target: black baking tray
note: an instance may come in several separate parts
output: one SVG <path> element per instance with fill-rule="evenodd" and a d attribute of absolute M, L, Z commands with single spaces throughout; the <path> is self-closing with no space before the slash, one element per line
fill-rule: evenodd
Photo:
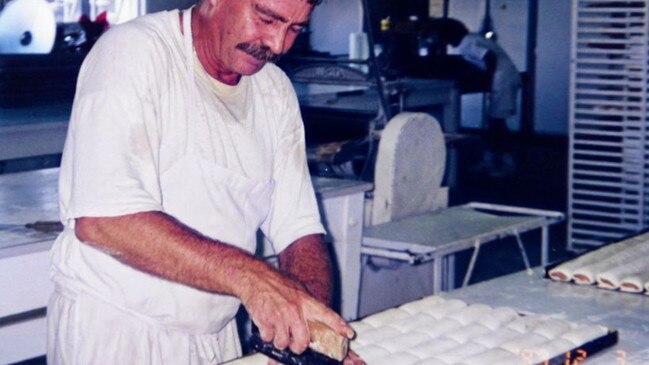
<path fill-rule="evenodd" d="M 552 358 L 536 365 L 565 365 L 580 364 L 587 359 L 597 353 L 607 349 L 613 346 L 617 343 L 619 338 L 618 331 L 609 329 L 609 332 L 605 335 L 590 341 L 564 354 Z"/>

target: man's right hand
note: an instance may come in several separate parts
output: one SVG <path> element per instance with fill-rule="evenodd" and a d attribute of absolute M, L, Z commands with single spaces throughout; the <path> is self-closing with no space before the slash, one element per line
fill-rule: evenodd
<path fill-rule="evenodd" d="M 293 353 L 300 354 L 307 348 L 311 338 L 307 324 L 307 320 L 316 320 L 322 322 L 341 335 L 347 338 L 352 338 L 354 334 L 353 329 L 339 316 L 332 310 L 312 297 L 299 283 L 286 277 L 278 271 L 271 268 L 264 271 L 263 275 L 255 275 L 254 281 L 248 282 L 241 290 L 239 297 L 252 319 L 259 329 L 261 338 L 264 342 L 271 342 L 279 349 L 289 348 Z"/>

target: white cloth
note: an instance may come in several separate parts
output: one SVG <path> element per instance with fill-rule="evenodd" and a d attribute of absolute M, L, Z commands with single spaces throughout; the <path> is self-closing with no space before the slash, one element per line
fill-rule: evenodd
<path fill-rule="evenodd" d="M 260 228 L 278 253 L 304 234 L 324 233 L 306 163 L 303 127 L 295 94 L 286 75 L 274 65 L 268 65 L 255 75 L 244 77 L 237 86 L 216 88 L 202 68 L 194 66 L 190 29 L 185 43 L 180 30 L 178 10 L 149 15 L 113 28 L 103 35 L 87 57 L 81 70 L 63 157 L 59 187 L 61 218 L 66 227 L 53 246 L 51 276 L 57 288 L 48 310 L 49 320 L 48 359 L 50 364 L 127 363 L 141 364 L 218 363 L 238 356 L 240 352 L 231 322 L 240 304 L 236 298 L 204 292 L 158 278 L 121 263 L 106 253 L 81 243 L 74 235 L 74 219 L 83 216 L 116 216 L 146 211 L 163 211 L 207 236 L 253 252 L 257 243 L 256 232 Z M 196 358 L 195 346 L 208 348 Z M 117 335 L 120 340 L 104 341 Z M 84 341 L 77 341 L 82 330 Z"/>
<path fill-rule="evenodd" d="M 493 52 L 496 57 L 496 64 L 489 97 L 489 116 L 493 118 L 506 118 L 515 114 L 516 110 L 518 91 L 521 86 L 521 78 L 518 70 L 510 58 L 498 43 L 487 39 L 478 34 L 467 34 L 457 47 L 450 47 L 448 53 L 460 55 L 466 60 L 483 70 L 487 68 L 485 57 L 488 52 Z"/>

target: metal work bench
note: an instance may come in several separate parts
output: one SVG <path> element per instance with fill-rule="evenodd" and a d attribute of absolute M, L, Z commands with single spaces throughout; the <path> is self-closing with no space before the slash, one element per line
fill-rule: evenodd
<path fill-rule="evenodd" d="M 364 228 L 362 254 L 388 258 L 416 264 L 433 261 L 433 292 L 452 289 L 454 281 L 454 254 L 470 248 L 475 248 L 465 276 L 463 286 L 468 285 L 481 245 L 507 237 L 515 237 L 528 270 L 530 267 L 520 234 L 532 230 L 541 229 L 541 263 L 546 266 L 548 258 L 548 243 L 549 226 L 563 220 L 563 214 L 559 212 L 481 203 L 470 203 L 442 209 Z"/>

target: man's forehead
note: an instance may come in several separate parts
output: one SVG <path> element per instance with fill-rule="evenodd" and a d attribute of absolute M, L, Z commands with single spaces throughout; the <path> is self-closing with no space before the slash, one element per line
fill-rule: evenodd
<path fill-rule="evenodd" d="M 277 19 L 283 22 L 298 23 L 307 23 L 313 6 L 306 0 L 251 0 L 252 5 L 255 10 L 263 14 Z M 246 1 L 244 0 L 234 0 L 237 1 Z"/>

